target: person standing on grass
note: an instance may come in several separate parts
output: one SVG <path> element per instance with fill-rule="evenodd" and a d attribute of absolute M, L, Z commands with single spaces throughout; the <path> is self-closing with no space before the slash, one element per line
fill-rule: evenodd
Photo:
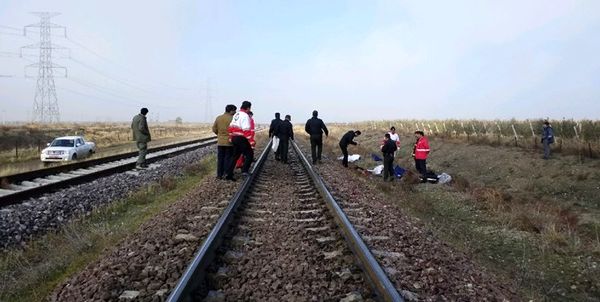
<path fill-rule="evenodd" d="M 361 135 L 361 131 L 357 130 L 358 131 L 353 131 L 351 130 L 346 133 L 341 139 L 339 143 L 339 146 L 342 152 L 343 156 L 343 158 L 342 163 L 344 167 L 348 167 L 348 152 L 347 148 L 350 144 L 354 145 L 358 145 L 358 143 L 353 140 L 357 136 Z"/>
<path fill-rule="evenodd" d="M 390 129 L 390 132 L 388 132 L 390 135 L 390 139 L 394 141 L 398 150 L 400 147 L 400 140 L 399 136 L 396 132 L 396 130 L 394 126 L 393 125 Z M 394 151 L 394 155 L 395 157 L 395 153 Z"/>
<path fill-rule="evenodd" d="M 551 150 L 550 145 L 554 143 L 554 134 L 553 129 L 550 124 L 548 120 L 545 120 L 543 125 L 541 142 L 543 143 L 544 151 L 543 159 L 549 159 Z"/>
<path fill-rule="evenodd" d="M 276 131 L 278 136 L 280 140 L 279 145 L 280 143 L 280 157 L 282 162 L 286 164 L 288 163 L 288 159 L 289 139 L 294 140 L 293 127 L 291 123 L 291 115 L 286 115 L 284 120 L 279 124 Z"/>
<path fill-rule="evenodd" d="M 134 116 L 132 122 L 131 127 L 133 135 L 133 140 L 136 141 L 136 144 L 139 151 L 139 155 L 136 164 L 136 168 L 147 168 L 146 156 L 147 154 L 147 145 L 151 140 L 151 135 L 148 126 L 146 116 L 149 111 L 147 108 L 141 108 L 140 114 Z"/>
<path fill-rule="evenodd" d="M 421 175 L 423 180 L 425 180 L 427 171 L 426 164 L 426 160 L 430 151 L 428 140 L 424 135 L 424 131 L 416 131 L 414 132 L 416 140 L 413 150 L 413 156 L 415 160 L 415 166 L 417 170 Z"/>
<path fill-rule="evenodd" d="M 321 162 L 322 148 L 322 134 L 324 133 L 328 138 L 328 130 L 323 121 L 318 118 L 318 111 L 314 110 L 312 113 L 312 118 L 307 121 L 305 127 L 305 132 L 309 134 L 310 136 L 311 151 L 312 163 L 315 164 L 318 162 Z"/>
<path fill-rule="evenodd" d="M 395 173 L 393 168 L 394 154 L 397 149 L 396 142 L 392 139 L 390 134 L 386 133 L 384 137 L 384 141 L 381 149 L 383 156 L 384 169 L 383 178 L 384 181 L 388 181 L 393 181 Z"/>
<path fill-rule="evenodd" d="M 222 179 L 226 172 L 233 153 L 233 149 L 232 144 L 229 140 L 228 128 L 237 109 L 235 105 L 230 104 L 225 107 L 225 112 L 217 117 L 213 123 L 212 130 L 217 136 L 217 179 Z"/>
<path fill-rule="evenodd" d="M 269 132 L 269 137 L 274 139 L 273 140 L 274 142 L 279 139 L 275 133 L 277 128 L 282 121 L 280 118 L 280 113 L 276 111 L 275 115 L 275 119 L 272 120 L 270 125 Z M 275 158 L 276 160 L 280 160 L 280 150 L 279 145 L 278 147 L 274 153 L 275 153 Z"/>
<path fill-rule="evenodd" d="M 251 109 L 251 103 L 248 101 L 244 101 L 241 106 L 240 110 L 236 113 L 234 115 L 228 128 L 229 138 L 233 147 L 233 155 L 227 170 L 227 175 L 224 179 L 235 181 L 233 174 L 237 160 L 242 154 L 246 158 L 242 169 L 242 173 L 245 177 L 248 175 L 250 166 L 253 160 L 253 150 L 250 141 L 253 137 L 252 122 L 248 113 Z"/>

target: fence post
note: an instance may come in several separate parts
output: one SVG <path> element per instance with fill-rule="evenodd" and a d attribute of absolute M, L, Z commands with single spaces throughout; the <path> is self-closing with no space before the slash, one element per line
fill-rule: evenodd
<path fill-rule="evenodd" d="M 511 123 L 511 125 L 514 135 L 515 142 L 515 146 L 518 146 L 518 138 L 516 130 L 513 123 L 512 125 Z"/>
<path fill-rule="evenodd" d="M 537 149 L 537 141 L 535 133 L 533 129 L 531 121 L 529 121 L 530 129 L 532 134 L 533 140 L 534 149 Z"/>

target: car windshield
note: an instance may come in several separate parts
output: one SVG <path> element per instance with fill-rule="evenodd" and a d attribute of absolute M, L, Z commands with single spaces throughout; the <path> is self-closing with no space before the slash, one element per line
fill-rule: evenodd
<path fill-rule="evenodd" d="M 51 144 L 52 147 L 74 147 L 74 140 L 70 139 L 55 139 Z"/>

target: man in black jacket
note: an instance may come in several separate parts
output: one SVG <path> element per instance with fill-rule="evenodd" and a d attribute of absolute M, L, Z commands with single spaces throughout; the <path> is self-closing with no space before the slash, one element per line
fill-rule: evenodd
<path fill-rule="evenodd" d="M 282 121 L 280 118 L 280 113 L 276 111 L 275 115 L 275 119 L 272 120 L 270 125 L 269 132 L 269 137 L 273 137 L 275 141 L 275 137 L 278 137 L 276 132 L 277 128 Z M 280 159 L 280 148 L 279 145 L 277 149 L 275 152 L 275 159 L 278 160 Z"/>
<path fill-rule="evenodd" d="M 288 156 L 289 140 L 294 138 L 293 131 L 293 127 L 291 123 L 291 115 L 286 115 L 284 120 L 279 124 L 276 131 L 278 136 L 280 140 L 279 144 L 280 148 L 280 157 L 282 162 L 287 164 L 288 160 Z"/>
<path fill-rule="evenodd" d="M 328 130 L 323 121 L 318 118 L 318 111 L 314 110 L 312 114 L 312 118 L 307 121 L 305 126 L 305 130 L 310 136 L 311 149 L 312 163 L 316 164 L 317 161 L 321 162 L 322 146 L 322 137 L 323 131 L 327 137 L 328 135 Z"/>
<path fill-rule="evenodd" d="M 394 168 L 393 170 L 394 153 L 397 149 L 396 142 L 392 140 L 390 134 L 386 132 L 383 144 L 381 148 L 383 155 L 384 170 L 383 171 L 383 180 L 386 181 L 393 181 L 394 179 Z"/>
<path fill-rule="evenodd" d="M 348 145 L 352 144 L 353 145 L 357 145 L 357 142 L 353 141 L 353 139 L 361 134 L 361 131 L 353 131 L 351 130 L 346 133 L 341 139 L 339 143 L 340 148 L 343 154 L 343 158 L 342 162 L 344 167 L 348 167 L 348 151 L 347 149 Z"/>

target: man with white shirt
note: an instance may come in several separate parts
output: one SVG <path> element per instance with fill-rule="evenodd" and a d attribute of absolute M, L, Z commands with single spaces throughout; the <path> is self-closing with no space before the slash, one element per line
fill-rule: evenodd
<path fill-rule="evenodd" d="M 390 134 L 390 140 L 394 141 L 396 145 L 396 148 L 399 149 L 400 147 L 400 141 L 399 136 L 396 132 L 395 130 L 396 130 L 394 126 L 393 125 L 390 129 L 390 132 L 387 133 Z M 394 150 L 394 158 L 395 156 L 396 150 L 395 152 Z"/>

